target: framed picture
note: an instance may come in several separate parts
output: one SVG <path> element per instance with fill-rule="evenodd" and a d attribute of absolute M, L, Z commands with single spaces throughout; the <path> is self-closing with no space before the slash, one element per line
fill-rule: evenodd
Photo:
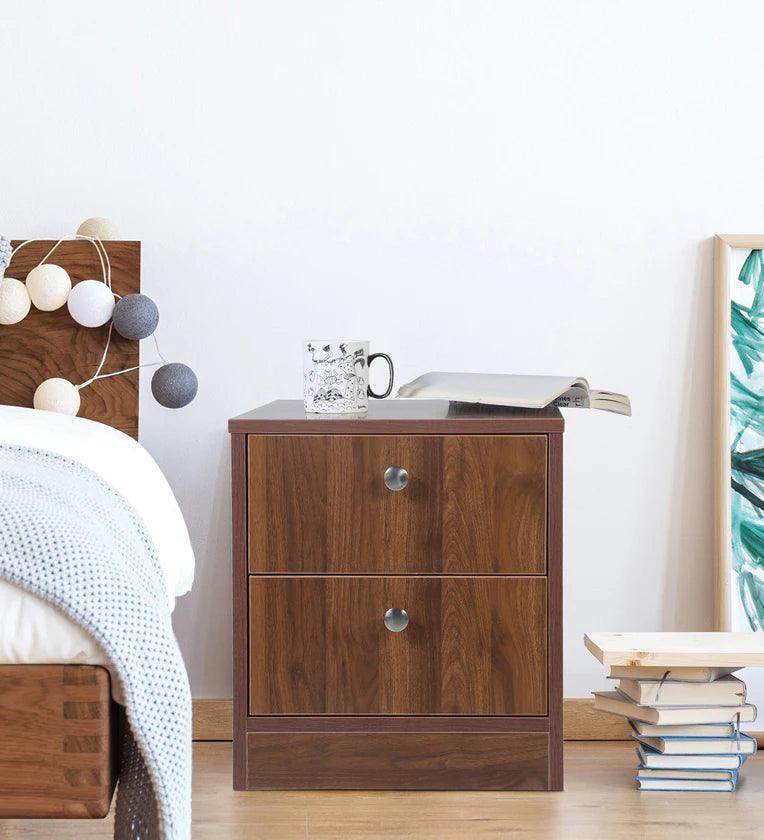
<path fill-rule="evenodd" d="M 731 631 L 764 631 L 764 275 L 764 235 L 720 235 L 715 237 L 715 372 L 714 476 L 715 484 L 715 629 Z"/>

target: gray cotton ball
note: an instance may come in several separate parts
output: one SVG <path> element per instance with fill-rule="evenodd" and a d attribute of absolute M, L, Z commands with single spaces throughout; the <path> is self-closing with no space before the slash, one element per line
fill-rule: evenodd
<path fill-rule="evenodd" d="M 129 340 L 140 340 L 151 336 L 157 328 L 159 321 L 159 311 L 152 299 L 142 294 L 132 294 L 126 296 L 117 302 L 112 315 L 114 328 L 119 335 Z"/>
<path fill-rule="evenodd" d="M 182 408 L 191 403 L 196 396 L 198 389 L 198 380 L 193 370 L 185 364 L 179 363 L 169 363 L 162 366 L 154 373 L 151 383 L 152 394 L 158 403 L 164 407 L 173 409 Z"/>

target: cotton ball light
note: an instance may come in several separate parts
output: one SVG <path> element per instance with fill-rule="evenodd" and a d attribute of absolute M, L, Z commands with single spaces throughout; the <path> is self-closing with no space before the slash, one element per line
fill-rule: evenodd
<path fill-rule="evenodd" d="M 85 327 L 94 328 L 102 326 L 110 320 L 115 306 L 113 293 L 104 282 L 92 279 L 79 282 L 72 289 L 69 295 L 67 303 L 69 312 L 74 321 Z"/>
<path fill-rule="evenodd" d="M 152 393 L 157 402 L 164 407 L 174 409 L 182 408 L 190 404 L 197 395 L 198 387 L 198 380 L 193 370 L 185 364 L 179 363 L 168 363 L 158 368 L 152 377 L 151 386 Z"/>
<path fill-rule="evenodd" d="M 140 340 L 151 336 L 157 328 L 159 321 L 159 310 L 151 298 L 142 294 L 130 294 L 119 300 L 114 308 L 113 317 L 114 328 L 119 335 L 129 340 Z"/>
<path fill-rule="evenodd" d="M 66 302 L 71 289 L 71 281 L 67 272 L 62 268 L 54 264 L 42 264 L 30 271 L 26 279 L 26 287 L 32 302 L 37 309 L 44 311 L 54 311 L 62 307 Z"/>
<path fill-rule="evenodd" d="M 0 276 L 0 325 L 12 325 L 21 322 L 29 313 L 31 306 L 31 301 L 24 283 L 14 278 Z"/>
<path fill-rule="evenodd" d="M 95 239 L 110 241 L 122 239 L 120 233 L 116 225 L 108 219 L 101 217 L 93 217 L 86 220 L 80 224 L 76 231 L 77 235 L 88 237 Z"/>
<path fill-rule="evenodd" d="M 34 393 L 33 404 L 35 409 L 55 412 L 75 416 L 80 409 L 81 401 L 78 389 L 70 381 L 60 378 L 51 378 L 40 384 Z"/>

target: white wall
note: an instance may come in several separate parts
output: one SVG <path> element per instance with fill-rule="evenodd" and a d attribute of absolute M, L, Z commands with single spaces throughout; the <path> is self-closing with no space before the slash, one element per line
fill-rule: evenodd
<path fill-rule="evenodd" d="M 195 2 L 68 3 L 7 0 L 0 5 L 0 163 L 0 231 L 9 236 L 62 235 L 90 215 L 107 215 L 144 244 L 144 288 L 163 310 L 160 336 L 165 354 L 194 365 L 202 386 L 192 407 L 176 414 L 159 408 L 144 389 L 142 439 L 170 477 L 188 519 L 199 560 L 196 590 L 177 607 L 176 624 L 196 696 L 228 696 L 230 689 L 229 476 L 226 419 L 267 400 L 300 395 L 300 340 L 316 334 L 354 334 L 394 356 L 401 383 L 430 368 L 586 374 L 596 386 L 626 390 L 634 400 L 634 418 L 568 412 L 565 451 L 565 694 L 582 695 L 601 683 L 600 669 L 580 643 L 586 629 L 706 629 L 711 617 L 711 234 L 761 231 L 764 187 L 764 111 L 761 106 L 763 6 L 757 2 L 451 2 Z"/>

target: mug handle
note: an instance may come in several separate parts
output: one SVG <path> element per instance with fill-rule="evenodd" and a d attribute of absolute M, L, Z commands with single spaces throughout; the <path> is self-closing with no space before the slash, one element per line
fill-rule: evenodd
<path fill-rule="evenodd" d="M 386 353 L 374 353 L 369 356 L 368 362 L 369 369 L 373 360 L 379 357 L 385 359 L 389 367 L 389 381 L 387 389 L 383 394 L 377 394 L 368 386 L 368 395 L 376 399 L 383 399 L 389 397 L 392 391 L 394 379 L 394 367 L 391 359 Z"/>

